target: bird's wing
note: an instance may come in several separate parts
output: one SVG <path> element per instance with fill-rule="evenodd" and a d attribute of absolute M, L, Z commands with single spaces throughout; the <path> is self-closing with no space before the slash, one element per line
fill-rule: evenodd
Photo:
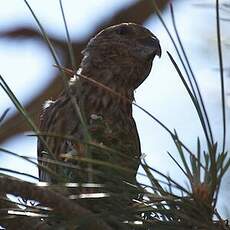
<path fill-rule="evenodd" d="M 38 138 L 38 161 L 40 165 L 39 170 L 39 178 L 41 181 L 54 182 L 54 180 L 51 180 L 49 174 L 41 167 L 50 166 L 48 167 L 57 173 L 57 167 L 53 164 L 48 164 L 47 159 L 53 160 L 49 153 L 49 151 L 59 160 L 64 160 L 60 156 L 75 150 L 78 156 L 84 155 L 82 149 L 78 149 L 78 147 L 73 141 L 63 138 L 50 136 L 54 134 L 61 136 L 66 135 L 71 136 L 78 140 L 83 140 L 83 130 L 77 115 L 70 100 L 66 97 L 60 97 L 55 102 L 51 102 L 43 111 L 41 116 L 40 131 L 48 135 L 42 136 L 46 144 L 46 145 Z M 121 153 L 123 157 L 115 156 L 115 159 L 110 158 L 114 163 L 126 168 L 133 170 L 131 177 L 134 179 L 139 165 L 139 161 L 141 152 L 140 147 L 140 143 L 135 121 L 132 116 L 128 116 L 122 113 L 108 113 L 109 109 L 104 111 L 104 115 L 102 120 L 91 120 L 93 105 L 91 105 L 86 110 L 86 117 L 89 122 L 88 127 L 89 130 L 94 143 L 102 144 Z M 104 154 L 99 153 L 94 156 L 100 160 L 105 160 L 100 157 Z"/>
<path fill-rule="evenodd" d="M 51 182 L 50 177 L 46 171 L 41 167 L 45 167 L 49 166 L 50 169 L 56 170 L 55 164 L 48 164 L 47 160 L 60 160 L 60 154 L 67 152 L 69 147 L 70 143 L 65 137 L 67 135 L 71 135 L 70 131 L 74 130 L 79 123 L 79 121 L 77 118 L 73 119 L 73 115 L 72 106 L 70 105 L 70 101 L 68 97 L 59 97 L 57 101 L 51 102 L 43 109 L 40 120 L 40 131 L 43 133 L 42 138 L 38 138 L 37 153 L 38 157 L 38 161 L 40 165 L 39 170 L 39 180 L 44 181 Z"/>

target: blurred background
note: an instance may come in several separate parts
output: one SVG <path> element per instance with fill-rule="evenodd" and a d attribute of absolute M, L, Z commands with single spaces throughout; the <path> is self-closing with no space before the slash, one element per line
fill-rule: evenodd
<path fill-rule="evenodd" d="M 149 29 L 159 38 L 163 52 L 161 59 L 155 58 L 152 71 L 148 78 L 137 90 L 135 95 L 136 103 L 144 108 L 159 119 L 171 130 L 176 129 L 180 139 L 195 152 L 198 135 L 205 150 L 205 139 L 196 113 L 191 101 L 166 53 L 168 51 L 178 60 L 172 44 L 166 32 L 155 13 L 151 1 L 119 0 L 92 0 L 88 1 L 72 0 L 63 0 L 63 5 L 78 65 L 81 58 L 80 52 L 92 36 L 100 30 L 108 26 L 122 22 L 135 22 L 143 25 Z M 34 120 L 38 124 L 39 113 L 45 100 L 50 99 L 55 99 L 62 87 L 61 79 L 56 68 L 52 66 L 54 62 L 45 43 L 39 34 L 37 26 L 23 0 L 9 0 L 1 1 L 0 18 L 0 73 L 23 105 L 27 108 L 29 113 Z M 170 13 L 168 3 L 172 2 L 174 7 L 177 26 L 186 51 L 195 73 L 207 108 L 215 139 L 221 146 L 222 134 L 222 122 L 220 88 L 220 80 L 218 68 L 218 58 L 216 38 L 215 0 L 200 1 L 192 0 L 158 0 L 157 2 L 166 23 L 173 33 Z M 134 106 L 134 115 L 138 128 L 143 152 L 147 161 L 152 167 L 169 174 L 178 182 L 185 184 L 186 180 L 182 173 L 168 155 L 167 150 L 178 160 L 179 156 L 170 137 L 156 122 Z M 36 158 L 36 138 L 27 136 L 29 130 L 21 116 L 17 114 L 16 110 L 4 91 L 0 88 L 0 115 L 8 108 L 11 108 L 0 128 L 0 146 L 6 149 L 25 156 Z M 60 8 L 58 0 L 40 1 L 30 0 L 29 3 L 57 49 L 60 59 L 64 66 L 70 67 L 67 47 L 65 41 L 65 31 Z M 230 71 L 230 33 L 229 29 L 230 19 L 230 0 L 221 2 L 221 12 L 222 44 L 224 59 L 226 91 L 227 129 L 230 123 L 230 101 L 228 95 L 230 87 L 229 75 Z M 15 157 L 0 152 L 0 168 L 8 168 L 38 176 L 38 172 L 35 166 Z M 230 198 L 228 192 L 230 185 L 229 175 L 225 175 L 218 206 L 223 216 L 230 218 L 229 213 L 224 204 L 225 200 Z M 230 150 L 229 131 L 227 137 L 227 149 Z M 138 177 L 140 182 L 144 178 Z M 31 180 L 27 178 L 22 179 Z"/>

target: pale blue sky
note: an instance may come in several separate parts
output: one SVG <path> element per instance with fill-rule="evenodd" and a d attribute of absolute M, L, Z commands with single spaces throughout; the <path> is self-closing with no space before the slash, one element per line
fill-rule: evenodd
<path fill-rule="evenodd" d="M 194 150 L 197 136 L 204 140 L 203 134 L 192 104 L 166 54 L 166 49 L 176 56 L 175 52 L 169 39 L 159 20 L 155 17 L 150 17 L 144 24 L 160 39 L 163 52 L 162 58 L 154 60 L 153 69 L 149 77 L 136 92 L 136 102 L 157 117 L 171 129 L 176 128 L 183 141 Z M 196 7 L 192 4 L 197 1 L 187 1 L 177 0 L 175 4 L 175 12 L 178 28 L 199 82 L 205 99 L 212 123 L 214 133 L 217 140 L 221 139 L 220 89 L 218 72 L 214 70 L 218 65 L 217 53 L 215 41 L 215 12 L 213 8 L 208 9 Z M 52 66 L 53 61 L 46 47 L 40 43 L 29 40 L 12 41 L 0 38 L 0 72 L 20 100 L 25 103 L 43 88 L 46 82 L 50 81 L 51 71 L 55 71 Z M 139 110 L 134 107 L 134 113 L 141 139 L 142 150 L 147 156 L 147 160 L 152 166 L 164 172 L 168 172 L 180 182 L 185 180 L 170 158 L 165 152 L 169 151 L 177 158 L 175 149 L 169 135 L 157 124 Z M 97 25 L 125 5 L 131 4 L 134 0 L 92 0 L 88 1 L 62 0 L 65 11 L 71 36 L 75 39 L 83 39 Z M 35 26 L 35 23 L 29 11 L 22 0 L 10 0 L 6 1 L 0 0 L 1 5 L 0 14 L 0 31 L 6 30 L 23 24 Z M 49 34 L 64 37 L 64 30 L 58 0 L 41 1 L 31 0 L 29 2 Z M 36 138 L 21 136 L 8 141 L 3 145 L 8 149 L 27 156 L 36 156 Z M 5 157 L 1 158 L 0 167 L 8 167 L 17 170 L 38 175 L 35 167 L 11 157 Z M 13 112 L 13 105 L 0 88 L 0 114 L 9 106 Z M 167 24 L 171 24 L 168 10 L 163 15 Z M 224 38 L 229 38 L 229 33 L 224 29 Z M 228 90 L 230 82 L 226 78 L 226 87 Z M 228 106 L 226 119 L 230 120 Z M 225 59 L 230 58 L 229 53 L 225 53 Z M 229 140 L 227 144 L 229 149 Z"/>

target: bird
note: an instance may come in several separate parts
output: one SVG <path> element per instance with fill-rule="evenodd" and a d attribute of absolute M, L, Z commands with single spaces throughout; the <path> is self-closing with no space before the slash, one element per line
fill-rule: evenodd
<path fill-rule="evenodd" d="M 134 118 L 132 112 L 132 103 L 135 99 L 134 92 L 143 82 L 148 76 L 152 68 L 152 62 L 156 56 L 161 57 L 161 48 L 159 40 L 151 31 L 141 25 L 129 22 L 116 25 L 105 28 L 92 38 L 90 40 L 82 52 L 83 57 L 78 69 L 68 82 L 67 89 L 63 89 L 59 96 L 54 100 L 48 100 L 43 107 L 40 118 L 40 131 L 41 135 L 38 139 L 37 151 L 39 166 L 39 180 L 50 183 L 67 182 L 100 182 L 105 183 L 109 182 L 115 184 L 119 181 L 125 181 L 129 183 L 135 183 L 137 171 L 140 164 L 141 151 L 140 140 Z M 85 157 L 91 159 L 91 168 L 88 168 L 89 162 L 84 162 Z M 74 167 L 70 168 L 63 166 L 69 163 Z M 90 169 L 95 171 L 99 174 L 90 173 Z"/>

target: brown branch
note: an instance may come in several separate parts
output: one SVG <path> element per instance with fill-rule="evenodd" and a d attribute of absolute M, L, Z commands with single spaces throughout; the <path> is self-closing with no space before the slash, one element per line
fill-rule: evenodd
<path fill-rule="evenodd" d="M 9 210 L 17 210 L 20 208 L 14 202 L 9 200 L 6 196 L 5 194 L 1 194 L 0 199 L 0 226 L 10 230 L 13 229 L 18 229 L 20 225 L 20 229 L 23 230 L 28 230 L 26 229 L 37 230 L 39 227 L 39 230 L 51 230 L 51 228 L 48 224 L 44 223 L 41 222 L 41 220 L 33 218 L 25 217 L 21 216 L 17 217 L 12 215 L 13 216 L 9 216 L 8 211 Z"/>
<path fill-rule="evenodd" d="M 111 230 L 113 229 L 109 226 L 102 220 L 97 217 L 90 211 L 65 197 L 59 193 L 55 192 L 50 189 L 42 187 L 37 186 L 31 183 L 12 178 L 4 176 L 0 176 L 0 192 L 22 197 L 26 199 L 34 200 L 38 201 L 44 205 L 48 207 L 52 208 L 53 212 L 61 214 L 63 218 L 68 221 L 69 220 L 76 222 L 80 222 L 83 217 L 83 219 L 87 218 L 87 221 L 90 217 L 89 226 L 86 228 L 90 230 L 96 229 Z"/>

